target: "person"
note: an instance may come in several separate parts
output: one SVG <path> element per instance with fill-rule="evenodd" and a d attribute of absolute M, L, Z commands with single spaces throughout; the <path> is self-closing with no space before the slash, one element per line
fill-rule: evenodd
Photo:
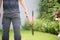
<path fill-rule="evenodd" d="M 9 40 L 9 32 L 11 21 L 13 25 L 14 35 L 14 40 L 21 40 L 20 27 L 20 13 L 19 6 L 18 2 L 20 1 L 20 3 L 24 9 L 24 10 L 26 14 L 27 17 L 28 15 L 28 10 L 24 1 L 25 0 L 3 0 L 3 17 L 2 21 L 3 29 L 3 34 L 2 32 L 3 36 L 2 34 L 2 40 Z M 0 0 L 0 7 L 1 9 L 2 0 Z M 0 15 L 1 17 L 1 12 Z"/>

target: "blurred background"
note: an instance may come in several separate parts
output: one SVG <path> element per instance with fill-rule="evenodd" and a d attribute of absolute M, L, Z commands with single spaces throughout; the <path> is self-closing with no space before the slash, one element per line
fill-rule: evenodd
<path fill-rule="evenodd" d="M 32 21 L 32 9 L 34 12 L 34 23 L 33 28 L 35 33 L 33 37 L 31 34 L 31 25 L 28 24 L 25 16 L 24 10 L 20 4 L 19 3 L 20 7 L 19 5 L 20 9 L 20 13 L 21 23 L 20 27 L 21 26 L 22 40 L 60 40 L 60 35 L 58 36 L 56 35 L 60 34 L 60 20 L 55 20 L 56 17 L 55 16 L 56 11 L 59 11 L 60 9 L 60 0 L 24 0 L 26 4 L 29 11 L 29 18 L 31 22 L 31 23 L 29 24 L 33 24 L 32 23 L 31 19 Z M 10 30 L 10 40 L 14 39 L 13 38 L 13 30 Z M 0 29 L 2 29 L 2 16 L 0 19 Z M 1 5 L 1 10 L 0 11 L 3 17 L 3 9 Z M 2 30 L 0 30 L 0 36 L 1 34 L 0 39 L 1 39 L 2 34 Z M 10 29 L 14 29 L 13 28 L 12 26 L 13 26 L 11 22 L 11 26 Z M 59 12 L 59 14 L 60 14 L 60 13 Z"/>

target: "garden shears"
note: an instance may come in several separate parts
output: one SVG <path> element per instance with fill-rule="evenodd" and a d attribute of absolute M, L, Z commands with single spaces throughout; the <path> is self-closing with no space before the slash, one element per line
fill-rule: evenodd
<path fill-rule="evenodd" d="M 31 27 L 32 33 L 33 36 L 34 34 L 33 26 L 34 24 L 34 11 L 32 11 L 32 24 L 31 26 L 30 21 L 27 15 L 26 14 L 26 18 L 28 22 L 28 23 Z"/>

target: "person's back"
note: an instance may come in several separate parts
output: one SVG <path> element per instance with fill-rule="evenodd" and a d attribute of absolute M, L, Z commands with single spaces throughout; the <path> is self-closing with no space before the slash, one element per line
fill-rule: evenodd
<path fill-rule="evenodd" d="M 18 1 L 19 0 L 3 0 L 3 9 L 5 13 L 18 13 L 19 12 L 18 8 L 19 10 Z"/>

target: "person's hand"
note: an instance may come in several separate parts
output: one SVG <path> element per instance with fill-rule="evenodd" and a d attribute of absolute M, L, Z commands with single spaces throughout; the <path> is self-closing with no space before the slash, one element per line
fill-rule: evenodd
<path fill-rule="evenodd" d="M 28 11 L 25 11 L 26 18 L 28 22 L 29 26 L 30 25 L 30 21 L 28 15 Z"/>
<path fill-rule="evenodd" d="M 26 17 L 28 17 L 28 11 L 26 9 L 25 12 Z"/>

